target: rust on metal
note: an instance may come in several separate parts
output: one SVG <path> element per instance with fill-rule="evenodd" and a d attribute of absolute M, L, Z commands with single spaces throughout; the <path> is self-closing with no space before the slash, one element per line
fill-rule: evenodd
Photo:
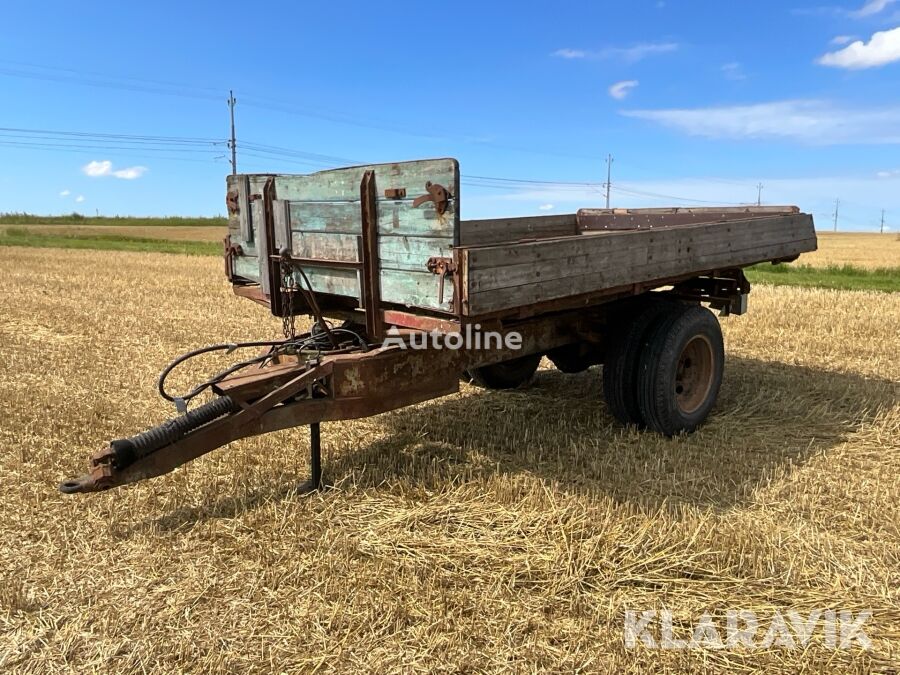
<path fill-rule="evenodd" d="M 439 275 L 439 304 L 443 304 L 444 300 L 444 281 L 446 276 L 452 276 L 456 269 L 456 265 L 453 259 L 446 257 L 441 257 L 435 256 L 428 259 L 425 267 L 433 274 Z"/>
<path fill-rule="evenodd" d="M 230 281 L 234 281 L 233 268 L 233 261 L 234 257 L 243 255 L 243 248 L 238 244 L 233 244 L 231 240 L 231 235 L 229 234 L 223 239 L 225 272 L 226 278 Z"/>
<path fill-rule="evenodd" d="M 406 188 L 402 187 L 400 188 L 388 188 L 384 190 L 384 194 L 385 198 L 392 199 L 404 199 L 407 194 Z"/>
<path fill-rule="evenodd" d="M 438 215 L 442 215 L 446 212 L 449 201 L 452 195 L 446 188 L 439 184 L 428 181 L 425 183 L 426 194 L 419 196 L 414 200 L 412 205 L 417 208 L 428 202 L 432 202 Z"/>
<path fill-rule="evenodd" d="M 235 214 L 239 212 L 239 192 L 236 190 L 232 190 L 227 192 L 226 197 L 226 205 L 229 216 Z"/>
<path fill-rule="evenodd" d="M 368 169 L 364 174 L 360 184 L 361 212 L 363 278 L 362 289 L 362 302 L 366 317 L 366 330 L 370 340 L 377 342 L 382 340 L 384 327 L 381 317 L 380 268 L 378 244 L 378 232 L 377 197 L 374 171 Z"/>

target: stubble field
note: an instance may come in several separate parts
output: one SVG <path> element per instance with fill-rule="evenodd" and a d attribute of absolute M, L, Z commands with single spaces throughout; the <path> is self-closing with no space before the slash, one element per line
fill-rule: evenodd
<path fill-rule="evenodd" d="M 155 376 L 174 355 L 209 342 L 277 337 L 281 327 L 259 307 L 231 295 L 216 257 L 0 247 L 6 261 L 0 281 L 0 548 L 0 668 L 18 672 L 527 671 L 637 672 L 736 669 L 772 672 L 896 668 L 900 655 L 900 295 L 759 286 L 752 294 L 750 315 L 723 320 L 728 358 L 720 401 L 708 424 L 692 436 L 670 440 L 618 427 L 602 402 L 598 368 L 573 376 L 543 368 L 529 389 L 491 393 L 465 385 L 457 395 L 361 421 L 322 424 L 327 477 L 335 489 L 306 498 L 292 491 L 308 472 L 306 432 L 299 429 L 235 443 L 160 479 L 96 495 L 64 496 L 55 491 L 58 480 L 83 472 L 86 455 L 110 440 L 151 426 L 174 412 L 155 395 Z M 680 625 L 691 625 L 704 610 L 720 618 L 731 607 L 757 611 L 874 610 L 866 628 L 875 648 L 871 652 L 826 650 L 819 632 L 808 649 L 669 651 L 625 648 L 622 631 L 625 609 L 671 609 Z"/>

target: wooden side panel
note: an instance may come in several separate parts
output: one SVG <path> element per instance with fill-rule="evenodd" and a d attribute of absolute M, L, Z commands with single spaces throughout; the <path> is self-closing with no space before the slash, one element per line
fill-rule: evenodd
<path fill-rule="evenodd" d="M 816 243 L 812 219 L 808 214 L 760 217 L 741 221 L 702 224 L 666 229 L 599 232 L 543 241 L 463 250 L 467 295 L 464 312 L 469 315 L 480 315 L 562 298 L 692 273 L 746 265 L 766 260 L 788 257 L 816 249 Z"/>
<path fill-rule="evenodd" d="M 373 170 L 376 174 L 379 202 L 384 198 L 384 189 L 405 188 L 410 199 L 425 193 L 425 182 L 430 181 L 444 185 L 454 196 L 458 196 L 458 162 L 451 158 L 443 158 L 397 163 L 360 166 L 324 171 L 306 175 L 280 175 L 276 177 L 276 193 L 279 199 L 294 201 L 320 201 L 324 202 L 347 201 L 359 201 L 360 182 L 366 170 Z"/>
<path fill-rule="evenodd" d="M 578 231 L 575 213 L 560 215 L 460 221 L 460 246 L 480 246 L 521 240 L 576 235 Z"/>
<path fill-rule="evenodd" d="M 229 175 L 226 179 L 226 190 L 237 195 L 238 211 L 229 213 L 228 232 L 233 245 L 241 246 L 244 255 L 234 258 L 233 271 L 236 276 L 251 281 L 259 282 L 258 241 L 259 220 L 255 206 L 261 196 L 263 186 L 270 175 L 264 174 L 252 175 Z"/>
<path fill-rule="evenodd" d="M 440 298 L 440 279 L 426 269 L 428 259 L 436 256 L 451 257 L 458 230 L 458 165 L 454 159 L 441 159 L 333 170 L 304 176 L 276 176 L 276 191 L 280 201 L 286 202 L 294 257 L 355 262 L 360 260 L 361 215 L 360 184 L 364 171 L 375 170 L 379 258 L 382 303 L 452 312 L 452 282 L 448 277 L 444 284 L 444 298 Z M 304 268 L 316 290 L 361 299 L 360 284 L 356 271 L 336 268 Z M 427 193 L 424 184 L 429 181 L 443 185 L 454 195 L 443 214 L 439 214 L 431 201 L 414 208 L 414 199 Z M 406 189 L 406 197 L 399 199 L 385 197 L 385 189 Z"/>

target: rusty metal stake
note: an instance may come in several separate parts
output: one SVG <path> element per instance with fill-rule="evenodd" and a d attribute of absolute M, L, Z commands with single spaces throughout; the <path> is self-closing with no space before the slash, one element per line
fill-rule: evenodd
<path fill-rule="evenodd" d="M 309 425 L 310 431 L 310 463 L 311 467 L 309 480 L 301 484 L 298 488 L 298 493 L 303 494 L 308 494 L 323 490 L 321 460 L 321 435 L 319 422 L 314 422 Z"/>

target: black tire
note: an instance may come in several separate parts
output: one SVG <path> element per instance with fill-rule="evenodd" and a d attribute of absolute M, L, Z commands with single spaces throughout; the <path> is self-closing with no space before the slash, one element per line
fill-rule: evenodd
<path fill-rule="evenodd" d="M 626 426 L 633 425 L 642 428 L 646 426 L 638 400 L 638 368 L 646 337 L 653 327 L 671 315 L 680 312 L 684 306 L 679 303 L 664 298 L 647 298 L 624 314 L 622 327 L 613 334 L 603 367 L 603 393 L 610 411 L 615 418 Z"/>
<path fill-rule="evenodd" d="M 533 354 L 490 365 L 472 369 L 468 372 L 473 382 L 481 387 L 500 390 L 516 388 L 530 381 L 534 375 L 542 358 L 542 354 Z"/>
<path fill-rule="evenodd" d="M 571 374 L 579 373 L 603 361 L 595 344 L 580 342 L 555 348 L 547 352 L 547 356 L 557 369 L 564 373 Z"/>
<path fill-rule="evenodd" d="M 638 375 L 638 390 L 641 415 L 649 428 L 667 436 L 690 433 L 705 421 L 714 405 L 721 385 L 724 367 L 724 345 L 720 326 L 714 314 L 701 306 L 687 306 L 683 312 L 669 316 L 654 327 L 645 342 L 646 346 L 641 354 Z"/>

